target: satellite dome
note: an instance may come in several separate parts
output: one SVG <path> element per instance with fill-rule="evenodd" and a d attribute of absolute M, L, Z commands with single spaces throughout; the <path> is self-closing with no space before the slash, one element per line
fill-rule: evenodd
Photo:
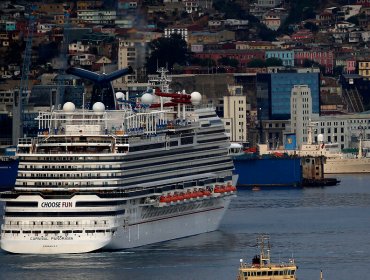
<path fill-rule="evenodd" d="M 322 134 L 318 134 L 317 138 L 318 142 L 324 142 L 324 135 Z"/>
<path fill-rule="evenodd" d="M 94 112 L 101 113 L 105 111 L 105 105 L 101 102 L 98 102 L 94 103 L 92 108 Z"/>
<path fill-rule="evenodd" d="M 70 102 L 66 102 L 63 106 L 63 111 L 66 112 L 71 112 L 75 111 L 75 107 L 74 103 Z"/>
<path fill-rule="evenodd" d="M 115 93 L 116 99 L 124 99 L 124 93 L 122 92 L 117 92 Z"/>
<path fill-rule="evenodd" d="M 141 102 L 146 105 L 150 105 L 152 104 L 154 99 L 153 95 L 148 93 L 144 93 L 141 98 Z"/>
<path fill-rule="evenodd" d="M 192 92 L 191 95 L 191 99 L 190 99 L 193 105 L 199 105 L 201 101 L 202 97 L 200 93 L 198 92 Z"/>

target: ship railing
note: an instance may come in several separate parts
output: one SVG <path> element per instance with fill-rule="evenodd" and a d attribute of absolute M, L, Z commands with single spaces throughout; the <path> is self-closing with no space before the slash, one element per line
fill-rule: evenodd
<path fill-rule="evenodd" d="M 18 140 L 18 144 L 24 145 L 28 145 L 32 144 L 32 142 L 33 138 L 29 137 L 25 137 L 27 138 L 19 138 Z"/>
<path fill-rule="evenodd" d="M 1 227 L 2 230 L 17 229 L 24 229 L 22 230 L 33 229 L 82 229 L 82 230 L 86 228 L 106 228 L 116 226 L 111 224 L 97 223 L 99 224 L 81 224 L 75 225 L 77 224 L 72 224 L 68 225 L 68 224 L 63 225 L 53 224 L 55 225 L 45 224 L 44 225 L 38 224 L 35 225 L 29 224 L 18 225 L 14 224 L 3 224 Z"/>
<path fill-rule="evenodd" d="M 280 268 L 291 267 L 295 265 L 294 261 L 293 263 L 289 263 L 269 264 L 261 266 L 258 264 L 254 265 L 245 263 L 241 263 L 240 266 L 240 268 L 245 269 L 252 269 L 269 268 Z"/>
<path fill-rule="evenodd" d="M 128 142 L 129 144 L 141 142 L 139 143 L 153 143 L 164 142 L 166 140 L 166 136 L 156 136 L 154 137 L 150 137 L 146 139 L 144 139 L 140 137 L 134 137 L 128 138 Z"/>

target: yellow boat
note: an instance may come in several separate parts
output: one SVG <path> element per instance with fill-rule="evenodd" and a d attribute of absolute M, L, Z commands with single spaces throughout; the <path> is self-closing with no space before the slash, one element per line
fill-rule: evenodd
<path fill-rule="evenodd" d="M 237 280 L 281 280 L 285 279 L 296 280 L 297 278 L 296 276 L 297 266 L 294 261 L 294 259 L 290 259 L 288 263 L 271 263 L 270 256 L 270 245 L 268 236 L 263 235 L 257 238 L 257 243 L 260 249 L 260 255 L 253 256 L 252 263 L 246 263 L 241 259 L 238 273 Z"/>

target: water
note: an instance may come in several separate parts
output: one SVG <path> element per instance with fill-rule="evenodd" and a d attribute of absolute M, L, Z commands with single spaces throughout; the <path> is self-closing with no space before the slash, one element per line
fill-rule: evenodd
<path fill-rule="evenodd" d="M 240 191 L 227 212 L 219 231 L 124 251 L 71 255 L 45 256 L 0 254 L 0 279 L 87 279 L 91 280 L 100 279 L 180 279 L 193 280 L 235 279 L 240 257 L 248 261 L 258 252 L 254 246 L 257 235 L 265 232 L 270 235 L 273 261 L 286 261 L 293 256 L 298 265 L 298 280 L 318 280 L 322 269 L 326 280 L 370 279 L 370 184 L 370 175 L 345 175 L 337 177 L 342 181 L 339 186 L 320 188 L 252 191 L 248 190 Z"/>

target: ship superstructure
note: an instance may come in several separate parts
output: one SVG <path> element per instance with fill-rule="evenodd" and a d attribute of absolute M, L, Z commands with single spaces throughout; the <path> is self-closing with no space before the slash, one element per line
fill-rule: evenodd
<path fill-rule="evenodd" d="M 253 257 L 251 264 L 244 262 L 241 258 L 239 268 L 237 276 L 237 280 L 265 280 L 269 279 L 280 280 L 288 279 L 295 280 L 297 279 L 296 273 L 298 268 L 294 260 L 295 259 L 290 259 L 288 263 L 272 263 L 270 256 L 270 248 L 269 237 L 265 235 L 261 235 L 257 240 L 257 244 L 260 249 L 260 254 Z"/>
<path fill-rule="evenodd" d="M 21 138 L 18 145 L 19 169 L 14 191 L 1 193 L 1 199 L 6 202 L 4 220 L 1 230 L 1 248 L 8 252 L 41 254 L 90 252 L 101 249 L 106 250 L 123 249 L 213 231 L 217 229 L 235 191 L 236 178 L 233 174 L 233 164 L 228 152 L 229 143 L 221 121 L 212 108 L 200 108 L 200 93 L 182 94 L 180 99 L 162 94 L 163 99 L 170 98 L 179 106 L 165 106 L 162 99 L 159 108 L 150 104 L 154 99 L 147 93 L 141 97 L 142 105 L 135 108 L 127 102 L 121 102 L 120 110 L 105 110 L 105 105 L 99 102 L 95 103 L 92 110 L 78 109 L 70 102 L 65 103 L 62 110 L 40 112 L 38 116 L 39 132 L 36 138 Z M 124 97 L 117 95 L 120 100 Z"/>

